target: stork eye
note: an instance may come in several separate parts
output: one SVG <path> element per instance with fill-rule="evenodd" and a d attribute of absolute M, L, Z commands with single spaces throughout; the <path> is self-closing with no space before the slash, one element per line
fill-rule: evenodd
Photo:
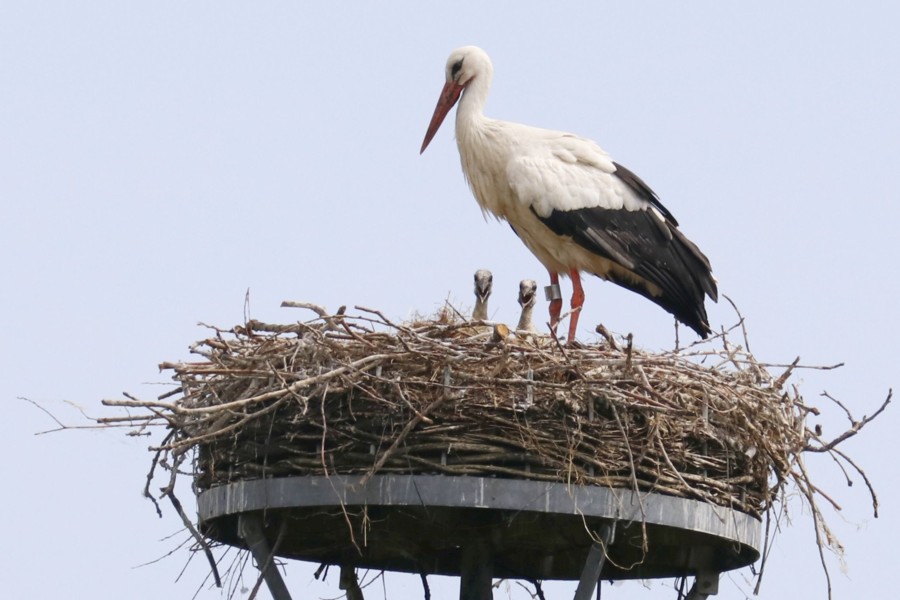
<path fill-rule="evenodd" d="M 455 62 L 451 68 L 451 75 L 454 80 L 456 80 L 462 67 L 463 59 L 458 60 L 460 61 Z"/>

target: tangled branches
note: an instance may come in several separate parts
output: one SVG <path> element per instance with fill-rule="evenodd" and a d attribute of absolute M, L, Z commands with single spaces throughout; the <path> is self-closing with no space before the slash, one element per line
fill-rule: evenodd
<path fill-rule="evenodd" d="M 796 458 L 814 442 L 815 434 L 804 427 L 810 410 L 796 391 L 783 390 L 790 369 L 776 378 L 746 351 L 720 338 L 721 348 L 707 342 L 679 352 L 656 354 L 609 345 L 561 350 L 547 338 L 534 335 L 497 340 L 486 327 L 443 317 L 405 325 L 395 324 L 376 311 L 358 307 L 360 316 L 324 316 L 306 323 L 275 325 L 252 321 L 198 342 L 192 349 L 205 360 L 194 363 L 163 363 L 180 385 L 175 402 L 123 400 L 106 404 L 143 408 L 170 427 L 170 436 L 155 451 L 176 456 L 197 449 L 195 484 L 201 490 L 240 479 L 302 475 L 381 473 L 441 473 L 451 475 L 486 475 L 639 489 L 695 499 L 735 508 L 760 518 L 790 480 L 802 489 L 815 490 Z"/>
<path fill-rule="evenodd" d="M 807 427 L 807 415 L 818 414 L 787 381 L 798 362 L 782 366 L 759 364 L 746 347 L 731 343 L 726 332 L 682 350 L 654 354 L 619 344 L 604 331 L 605 344 L 564 348 L 553 338 L 536 334 L 510 335 L 505 326 L 463 321 L 447 310 L 435 318 L 396 324 L 377 311 L 357 306 L 358 315 L 330 314 L 311 304 L 289 303 L 319 313 L 310 321 L 279 325 L 252 320 L 230 329 L 210 328 L 214 334 L 191 347 L 199 362 L 162 363 L 161 369 L 170 370 L 179 387 L 151 402 L 134 398 L 103 401 L 107 405 L 128 408 L 128 415 L 97 420 L 104 425 L 137 427 L 166 426 L 167 434 L 154 452 L 146 493 L 159 465 L 172 474 L 161 496 L 170 496 L 179 467 L 188 456 L 194 456 L 194 488 L 198 491 L 244 479 L 312 475 L 395 473 L 493 476 L 650 491 L 730 507 L 761 519 L 791 488 L 799 490 L 812 509 L 819 547 L 841 548 L 827 527 L 816 500 L 833 501 L 811 481 L 803 461 L 804 453 L 828 453 L 844 468 L 858 471 L 868 485 L 877 517 L 877 497 L 864 473 L 838 446 L 884 410 L 891 395 L 874 415 L 857 422 L 839 402 L 828 397 L 845 411 L 852 426 L 832 441 L 822 440 L 816 429 Z M 202 536 L 190 528 L 207 552 Z"/>

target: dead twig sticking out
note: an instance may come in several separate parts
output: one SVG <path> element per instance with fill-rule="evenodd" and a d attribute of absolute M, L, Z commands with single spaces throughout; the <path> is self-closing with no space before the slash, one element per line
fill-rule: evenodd
<path fill-rule="evenodd" d="M 213 575 L 216 587 L 221 588 L 222 585 L 216 562 L 211 549 L 207 541 L 199 532 L 184 511 L 182 506 L 172 490 L 168 490 L 165 494 L 168 498 L 185 526 L 202 549 L 206 557 Z"/>
<path fill-rule="evenodd" d="M 831 441 L 820 446 L 816 446 L 806 445 L 803 450 L 813 452 L 828 452 L 847 439 L 854 436 L 867 424 L 877 417 L 886 409 L 892 398 L 892 389 L 890 389 L 886 398 L 879 408 L 870 416 L 864 416 L 861 421 L 856 421 L 852 416 L 848 409 L 840 402 L 832 397 L 827 392 L 823 392 L 822 396 L 827 397 L 843 409 L 851 423 L 851 427 Z"/>
<path fill-rule="evenodd" d="M 627 345 L 626 346 L 626 369 L 631 371 L 632 365 L 633 337 L 633 333 L 629 333 L 626 338 Z"/>
<path fill-rule="evenodd" d="M 605 340 L 609 347 L 614 350 L 618 350 L 618 346 L 613 336 L 606 327 L 602 324 L 598 324 L 595 329 L 596 333 L 600 334 Z"/>

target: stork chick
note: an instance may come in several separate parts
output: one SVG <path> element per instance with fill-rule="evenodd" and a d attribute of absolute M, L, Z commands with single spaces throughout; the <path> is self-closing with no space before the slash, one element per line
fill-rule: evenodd
<path fill-rule="evenodd" d="M 521 312 L 519 321 L 516 330 L 523 332 L 535 332 L 537 331 L 532 321 L 532 313 L 536 300 L 537 284 L 534 280 L 526 279 L 521 281 L 519 287 L 518 302 L 521 307 Z"/>
<path fill-rule="evenodd" d="M 478 269 L 474 275 L 474 291 L 476 298 L 476 302 L 472 314 L 472 320 L 481 321 L 488 319 L 488 300 L 492 291 L 492 274 L 489 270 L 483 269 Z"/>

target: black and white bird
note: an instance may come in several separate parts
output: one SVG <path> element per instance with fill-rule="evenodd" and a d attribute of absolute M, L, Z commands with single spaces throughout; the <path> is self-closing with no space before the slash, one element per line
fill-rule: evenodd
<path fill-rule="evenodd" d="M 507 222 L 548 271 L 553 292 L 550 304 L 551 326 L 557 326 L 563 304 L 558 291 L 559 275 L 571 277 L 573 286 L 568 342 L 573 343 L 584 295 L 579 272 L 585 271 L 610 281 L 650 299 L 705 338 L 711 332 L 704 304 L 705 295 L 717 301 L 717 288 L 707 257 L 679 230 L 677 220 L 641 178 L 615 162 L 594 142 L 571 134 L 486 118 L 483 113 L 493 74 L 492 62 L 484 51 L 471 45 L 454 50 L 446 63 L 446 80 L 421 148 L 423 153 L 452 107 L 459 101 L 456 117 L 456 137 L 464 174 L 482 211 Z"/>
<path fill-rule="evenodd" d="M 492 291 L 492 275 L 491 271 L 484 269 L 478 269 L 474 275 L 474 290 L 476 301 L 472 314 L 472 320 L 488 320 L 488 300 Z"/>
<path fill-rule="evenodd" d="M 518 302 L 521 308 L 520 318 L 516 330 L 518 332 L 526 332 L 531 333 L 537 331 L 533 323 L 532 315 L 534 306 L 536 302 L 537 284 L 534 280 L 526 279 L 521 281 L 519 287 Z"/>

